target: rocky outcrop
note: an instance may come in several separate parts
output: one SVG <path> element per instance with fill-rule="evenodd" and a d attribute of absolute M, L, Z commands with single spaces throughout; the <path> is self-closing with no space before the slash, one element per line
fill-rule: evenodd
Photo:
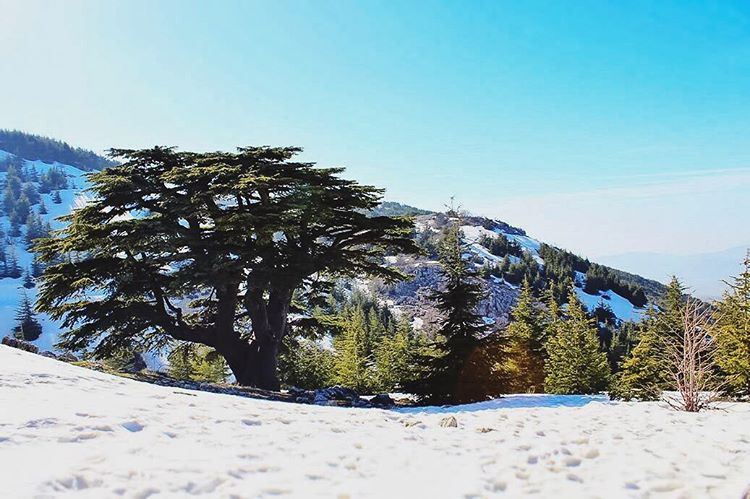
<path fill-rule="evenodd" d="M 39 351 L 38 347 L 33 344 L 29 342 L 8 336 L 7 336 L 2 339 L 1 343 L 4 345 L 22 350 L 33 353 L 38 353 Z"/>

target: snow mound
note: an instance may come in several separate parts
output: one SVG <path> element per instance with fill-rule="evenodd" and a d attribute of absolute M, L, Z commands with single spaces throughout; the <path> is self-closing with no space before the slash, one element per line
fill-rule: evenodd
<path fill-rule="evenodd" d="M 445 409 L 425 408 L 415 412 L 323 407 L 264 401 L 150 385 L 95 372 L 0 345 L 0 463 L 0 477 L 4 497 L 182 497 L 195 494 L 207 497 L 261 497 L 285 494 L 295 497 L 484 497 L 493 495 L 555 497 L 739 497 L 750 479 L 750 404 L 735 404 L 723 410 L 696 414 L 678 413 L 654 403 L 608 403 L 602 397 L 511 396 L 500 400 Z M 456 428 L 440 422 L 448 416 L 456 417 Z"/>

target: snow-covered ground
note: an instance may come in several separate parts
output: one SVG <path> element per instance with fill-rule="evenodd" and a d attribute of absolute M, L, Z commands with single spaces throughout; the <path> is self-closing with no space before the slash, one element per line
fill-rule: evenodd
<path fill-rule="evenodd" d="M 183 497 L 190 494 L 212 497 L 247 497 L 289 495 L 296 497 L 517 497 L 535 493 L 540 497 L 694 497 L 739 498 L 750 482 L 750 404 L 735 404 L 722 410 L 693 414 L 676 412 L 654 403 L 609 403 L 602 397 L 511 396 L 501 400 L 437 410 L 411 409 L 392 411 L 295 405 L 156 386 L 114 377 L 0 346 L 0 486 L 2 497 Z M 455 415 L 459 427 L 440 427 L 441 418 Z"/>

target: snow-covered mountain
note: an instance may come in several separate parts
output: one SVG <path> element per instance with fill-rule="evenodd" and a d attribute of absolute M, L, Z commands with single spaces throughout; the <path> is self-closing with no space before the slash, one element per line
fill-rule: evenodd
<path fill-rule="evenodd" d="M 530 237 L 521 229 L 500 221 L 476 216 L 462 216 L 461 231 L 469 252 L 469 258 L 485 280 L 487 295 L 479 308 L 487 323 L 501 325 L 507 321 L 509 313 L 516 300 L 523 275 L 537 274 L 537 288 L 545 286 L 551 273 L 545 258 L 574 259 L 569 271 L 571 281 L 579 298 L 591 312 L 600 307 L 610 311 L 618 321 L 639 321 L 646 310 L 646 300 L 656 301 L 665 288 L 662 283 L 607 267 L 600 266 Z M 361 283 L 394 308 L 414 317 L 416 326 L 428 325 L 437 319 L 437 313 L 431 305 L 428 296 L 440 283 L 439 264 L 433 256 L 393 256 L 388 258 L 390 264 L 413 276 L 410 280 L 389 286 L 377 282 Z M 445 213 L 428 213 L 400 204 L 401 211 L 390 205 L 385 211 L 395 214 L 416 214 L 415 237 L 429 253 L 430 246 L 450 221 Z M 599 270 L 608 276 L 607 281 L 615 285 L 610 287 L 594 286 L 587 282 L 587 268 L 595 273 Z M 639 289 L 638 293 L 630 292 Z"/>
<path fill-rule="evenodd" d="M 83 191 L 87 188 L 86 172 L 76 167 L 55 162 L 45 162 L 41 160 L 27 160 L 0 149 L 0 185 L 4 189 L 7 182 L 7 166 L 10 161 L 32 173 L 32 178 L 25 182 L 34 186 L 37 191 L 44 190 L 39 179 L 51 172 L 61 172 L 67 180 L 65 187 L 46 193 L 39 193 L 39 202 L 30 205 L 30 211 L 39 215 L 40 219 L 54 230 L 64 226 L 57 218 L 70 212 L 76 204 L 82 200 Z M 33 302 L 37 291 L 36 287 L 28 289 L 24 287 L 24 277 L 5 277 L 0 280 L 0 337 L 10 335 L 14 326 L 16 309 L 25 293 Z M 27 272 L 32 267 L 33 255 L 27 247 L 25 239 L 28 228 L 25 224 L 20 226 L 20 234 L 16 236 L 12 235 L 10 214 L 3 210 L 0 217 L 0 228 L 4 235 L 6 256 L 14 253 L 18 265 L 22 271 Z M 41 313 L 39 317 L 43 330 L 42 334 L 34 343 L 43 350 L 51 350 L 59 334 L 59 325 Z M 39 213 L 42 205 L 46 208 L 47 213 Z"/>
<path fill-rule="evenodd" d="M 639 276 L 596 265 L 530 237 L 521 229 L 497 220 L 467 215 L 462 220 L 462 231 L 476 269 L 481 270 L 487 285 L 487 297 L 479 308 L 488 323 L 503 325 L 517 297 L 521 277 L 530 273 L 537 279 L 537 287 L 544 286 L 553 269 L 545 259 L 553 258 L 572 266 L 563 271 L 575 286 L 579 297 L 591 311 L 598 307 L 610 310 L 618 321 L 638 320 L 644 312 L 645 299 L 655 299 L 663 289 L 662 284 Z M 416 216 L 415 237 L 427 251 L 427 256 L 388 256 L 389 262 L 415 277 L 392 286 L 366 281 L 359 284 L 368 288 L 396 309 L 412 316 L 416 326 L 431 324 L 437 316 L 427 297 L 440 281 L 438 264 L 433 250 L 437 238 L 450 219 L 444 214 L 430 212 L 394 203 L 383 203 L 378 214 L 396 215 L 406 213 Z M 27 159 L 18 154 L 33 151 L 33 141 L 31 146 L 15 147 L 16 154 L 0 149 L 0 186 L 5 193 L 9 164 L 26 172 L 22 186 L 38 193 L 38 199 L 30 204 L 29 211 L 38 216 L 40 221 L 55 230 L 63 226 L 58 217 L 68 213 L 84 199 L 84 191 L 88 188 L 86 172 L 92 169 L 84 164 L 90 153 L 82 155 L 77 167 L 51 160 L 54 151 L 45 150 L 44 159 Z M 36 288 L 24 288 L 24 276 L 6 276 L 0 279 L 0 337 L 12 334 L 15 313 L 24 294 L 33 302 L 36 296 Z M 25 241 L 29 228 L 22 221 L 14 233 L 9 210 L 1 210 L 0 223 L 7 254 L 13 254 L 20 270 L 27 273 L 32 266 L 33 257 Z M 58 324 L 41 314 L 42 334 L 34 343 L 43 350 L 52 349 L 61 331 Z M 52 190 L 43 186 L 44 177 L 52 173 L 66 180 Z M 80 151 L 48 139 L 36 138 L 53 144 L 65 151 Z M 632 292 L 640 288 L 641 298 Z M 595 276 L 587 276 L 593 270 Z"/>

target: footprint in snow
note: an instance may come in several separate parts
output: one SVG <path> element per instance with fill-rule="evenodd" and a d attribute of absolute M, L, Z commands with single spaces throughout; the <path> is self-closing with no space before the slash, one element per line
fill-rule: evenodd
<path fill-rule="evenodd" d="M 138 432 L 142 431 L 145 427 L 146 426 L 142 425 L 136 421 L 126 421 L 128 422 L 121 423 L 121 426 L 127 430 L 131 432 Z"/>

